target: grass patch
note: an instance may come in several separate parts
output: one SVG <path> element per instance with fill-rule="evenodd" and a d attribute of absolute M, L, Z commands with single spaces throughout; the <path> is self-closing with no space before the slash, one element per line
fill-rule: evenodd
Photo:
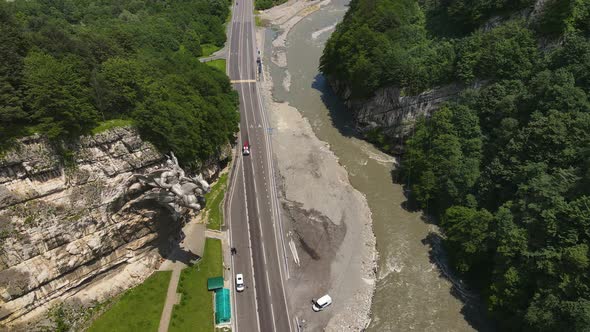
<path fill-rule="evenodd" d="M 98 126 L 93 129 L 92 130 L 92 134 L 95 135 L 97 134 L 116 127 L 121 127 L 128 126 L 133 124 L 133 121 L 129 119 L 111 119 L 113 120 L 109 120 L 100 122 Z"/>
<path fill-rule="evenodd" d="M 214 323 L 213 292 L 207 291 L 207 278 L 221 276 L 223 276 L 222 255 L 221 241 L 217 239 L 206 238 L 204 256 L 201 261 L 194 266 L 183 269 L 181 273 L 177 292 L 182 294 L 180 304 L 174 306 L 171 322 L 169 328 L 169 332 L 183 332 L 187 331 L 198 332 L 210 332 L 214 331 Z"/>
<path fill-rule="evenodd" d="M 207 202 L 206 206 L 205 211 L 207 218 L 207 228 L 215 230 L 220 230 L 221 226 L 223 223 L 222 210 L 221 203 L 223 199 L 227 185 L 228 174 L 226 173 L 221 175 L 216 183 L 212 187 L 210 192 L 205 195 L 206 200 Z"/>
<path fill-rule="evenodd" d="M 263 20 L 257 15 L 255 17 L 255 23 L 257 27 L 264 27 L 265 25 Z"/>
<path fill-rule="evenodd" d="M 146 332 L 158 330 L 160 320 L 172 271 L 155 271 L 145 282 L 130 290 L 124 293 L 116 303 L 107 311 L 92 323 L 88 331 L 93 332 L 139 331 Z"/>
<path fill-rule="evenodd" d="M 201 45 L 202 49 L 202 57 L 207 57 L 219 50 L 222 48 L 218 46 L 213 44 L 207 43 L 208 44 L 203 44 Z"/>
<path fill-rule="evenodd" d="M 206 62 L 204 63 L 219 70 L 225 73 L 226 69 L 226 60 L 224 59 L 217 59 L 219 60 L 214 60 Z"/>
<path fill-rule="evenodd" d="M 258 10 L 265 10 L 281 4 L 287 2 L 287 0 L 255 0 L 255 9 Z"/>
<path fill-rule="evenodd" d="M 235 3 L 232 1 L 229 7 L 230 7 L 230 10 L 226 19 L 224 23 L 224 28 L 226 28 L 228 23 L 230 23 L 232 18 L 233 8 L 235 7 Z"/>

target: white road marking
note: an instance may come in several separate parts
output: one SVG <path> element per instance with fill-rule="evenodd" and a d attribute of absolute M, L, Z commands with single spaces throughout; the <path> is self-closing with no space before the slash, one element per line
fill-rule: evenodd
<path fill-rule="evenodd" d="M 293 258 L 295 262 L 298 266 L 300 265 L 300 261 L 298 255 L 297 249 L 293 240 L 291 239 L 289 242 L 289 246 L 292 252 L 293 256 Z"/>
<path fill-rule="evenodd" d="M 274 177 L 274 165 L 272 157 L 272 142 L 268 140 L 268 136 L 264 135 L 265 143 L 267 147 L 266 153 L 267 153 L 269 168 L 268 168 L 271 173 L 271 192 L 273 195 L 273 200 L 271 200 L 271 205 L 274 205 L 274 211 L 277 217 L 280 230 L 280 234 L 277 236 L 276 228 L 274 226 L 274 217 L 273 220 L 273 228 L 275 231 L 275 244 L 278 236 L 280 237 L 283 250 L 284 266 L 287 278 L 290 278 L 287 258 L 283 235 L 284 231 L 282 225 L 282 219 L 278 205 L 278 198 L 276 192 L 276 185 Z M 289 330 L 292 331 L 291 321 L 289 318 L 289 307 L 286 298 L 283 273 L 282 274 L 282 269 L 279 269 L 281 277 L 281 284 L 287 317 L 287 321 L 289 322 Z M 263 120 L 267 127 L 270 127 L 260 95 L 257 83 L 255 88 Z M 277 260 L 279 256 L 278 250 L 278 243 L 277 246 Z M 279 259 L 279 266 L 281 265 Z"/>
<path fill-rule="evenodd" d="M 237 80 L 230 80 L 230 83 L 234 84 L 245 83 L 256 83 L 256 80 L 250 79 L 241 79 Z"/>
<path fill-rule="evenodd" d="M 278 259 L 280 255 L 279 248 L 277 241 L 277 229 L 275 226 L 275 215 L 278 220 L 279 227 L 281 231 L 280 235 L 283 252 L 285 273 L 289 279 L 289 272 L 285 246 L 282 234 L 282 220 L 279 209 L 274 176 L 274 169 L 273 165 L 271 144 L 268 139 L 267 135 L 263 135 L 264 142 L 267 148 L 266 152 L 268 169 L 266 170 L 270 172 L 270 186 L 273 199 L 270 201 L 271 205 L 273 228 L 275 235 L 275 241 Z M 283 292 L 287 317 L 289 324 L 289 330 L 292 330 L 292 323 L 289 317 L 289 308 L 287 304 L 284 283 L 283 270 L 279 268 L 281 279 L 281 288 Z M 268 123 L 257 85 L 256 84 L 255 90 L 260 108 L 263 123 L 266 123 L 265 127 L 268 127 Z M 248 114 L 245 102 L 243 84 L 240 84 L 241 95 L 244 107 L 244 113 L 246 124 L 246 131 L 248 137 Z M 239 36 L 238 50 L 243 50 L 243 43 L 245 31 L 242 26 Z M 242 7 L 238 10 L 238 14 L 242 14 L 242 18 L 245 23 L 246 19 L 246 9 L 252 6 L 252 3 L 247 3 L 246 8 Z M 246 68 L 248 73 L 250 73 L 251 65 L 251 60 L 248 56 L 248 50 L 250 45 L 246 44 Z M 243 185 L 246 204 L 246 212 L 248 208 L 245 184 L 244 168 L 242 158 L 241 169 L 244 181 Z M 254 20 L 250 19 L 252 36 L 251 37 L 253 42 L 252 46 L 256 45 L 255 38 Z M 257 323 L 260 332 L 260 321 L 258 304 L 255 296 L 255 301 L 258 318 Z M 274 312 L 273 306 L 271 301 L 271 312 L 273 319 L 274 330 L 276 331 Z M 238 73 L 240 80 L 242 77 L 242 67 L 238 61 Z M 229 62 L 231 51 L 228 54 L 228 61 L 226 65 L 226 69 L 229 73 L 230 60 Z M 264 246 L 264 242 L 262 242 L 263 246 L 263 256 L 266 264 L 266 254 Z M 258 200 L 256 198 L 256 206 L 258 213 L 260 210 Z M 267 286 L 271 283 L 266 270 Z M 250 94 L 250 100 L 252 108 L 252 112 L 254 112 L 252 97 Z M 250 233 L 249 222 L 248 223 L 248 231 L 250 242 L 252 241 Z M 254 182 L 254 188 L 257 197 L 256 180 Z M 265 191 L 268 192 L 268 186 L 265 180 Z M 251 264 L 253 279 L 254 277 L 254 271 L 253 264 Z M 232 29 L 230 28 L 230 48 L 231 49 L 231 37 Z M 235 10 L 232 16 L 235 24 L 235 16 Z M 263 232 L 261 226 L 260 231 L 262 236 Z M 251 83 L 249 82 L 235 82 L 238 83 Z M 254 49 L 251 50 L 255 57 Z M 251 245 L 250 252 L 253 256 Z M 248 11 L 248 12 L 251 17 L 251 11 Z M 240 54 L 237 50 L 235 54 Z M 262 127 L 259 123 L 258 128 Z M 260 220 L 257 220 L 260 226 Z M 279 258 L 279 266 L 281 266 L 280 262 Z M 269 295 L 270 293 L 270 285 L 269 287 Z M 262 160 L 260 162 L 262 166 Z M 267 193 L 267 199 L 269 198 Z"/>
<path fill-rule="evenodd" d="M 274 308 L 272 304 L 272 301 L 271 303 L 271 312 L 272 320 L 275 321 L 276 321 L 276 319 L 274 313 Z M 288 317 L 287 318 L 288 320 Z M 290 327 L 290 324 L 289 325 Z"/>
<path fill-rule="evenodd" d="M 226 210 L 227 217 L 229 229 L 229 235 L 230 243 L 233 248 L 233 241 L 231 227 L 231 205 L 235 191 L 236 184 L 237 180 L 237 174 L 232 174 L 233 176 L 231 183 L 230 182 L 231 188 L 229 194 Z M 231 75 L 230 71 L 230 67 L 232 50 L 231 46 L 232 42 L 232 38 L 233 26 L 235 21 L 236 15 L 236 11 L 232 9 L 232 24 L 230 24 L 228 35 L 228 43 L 226 69 L 226 74 L 228 77 Z M 238 314 L 238 310 L 236 294 L 232 286 L 233 311 L 232 330 L 237 332 L 239 331 L 237 321 Z M 232 271 L 235 271 L 235 266 L 234 261 L 232 255 L 231 261 Z M 236 172 L 239 168 L 241 164 L 237 163 L 235 169 Z"/>
<path fill-rule="evenodd" d="M 252 240 L 251 239 L 251 233 L 249 225 L 249 216 L 248 211 L 247 196 L 245 182 L 244 170 L 243 163 L 241 158 L 241 163 L 242 167 L 241 168 L 242 172 L 244 196 L 245 201 L 246 215 L 246 221 L 248 233 L 249 245 L 248 245 L 250 253 L 251 261 L 252 282 L 255 294 L 256 294 L 256 288 L 255 275 L 253 261 L 253 252 L 251 244 Z M 260 319 L 259 308 L 256 296 L 254 294 L 254 299 L 255 303 L 257 318 L 257 323 L 258 331 L 260 331 Z"/>
<path fill-rule="evenodd" d="M 240 163 L 237 167 L 242 166 L 241 169 L 242 173 L 244 196 L 246 211 L 246 221 L 248 233 L 250 255 L 251 259 L 251 264 L 250 264 L 252 275 L 252 283 L 255 294 L 256 294 L 256 288 L 255 275 L 253 263 L 253 255 L 251 243 L 251 232 L 250 232 L 248 211 L 247 196 L 245 184 L 245 180 L 243 162 L 243 158 L 240 158 Z M 256 320 L 257 330 L 261 332 L 260 323 L 260 317 L 259 308 L 256 295 L 253 296 L 257 318 Z M 238 49 L 241 49 L 242 45 L 243 38 L 243 29 L 239 29 L 239 34 L 242 38 L 239 38 Z M 241 97 L 243 102 L 242 105 L 244 105 L 244 113 L 246 113 L 245 104 L 245 100 L 243 94 L 243 87 L 242 90 Z M 241 67 L 238 62 L 238 73 L 241 77 Z M 229 47 L 231 48 L 231 38 Z M 229 69 L 229 61 L 227 65 Z M 237 316 L 235 316 L 235 320 L 237 320 Z M 235 323 L 236 327 L 237 327 L 237 322 Z M 237 50 L 235 54 L 238 54 Z M 244 13 L 242 9 L 242 14 Z M 231 267 L 234 268 L 234 266 Z"/>
<path fill-rule="evenodd" d="M 258 217 L 259 217 L 257 221 L 259 225 L 261 239 L 260 240 L 262 246 L 264 263 L 267 265 L 266 256 L 266 252 L 263 239 L 263 229 L 262 225 L 260 221 L 261 217 L 259 203 L 258 198 L 257 200 L 258 195 L 256 182 L 254 179 L 252 180 L 254 187 L 255 197 L 257 213 Z M 270 294 L 270 279 L 268 276 L 268 270 L 266 270 L 266 281 L 269 288 L 269 296 Z M 250 95 L 250 105 L 253 112 L 255 110 L 252 96 Z M 273 326 L 273 330 L 277 332 L 276 323 L 274 316 L 272 322 Z M 250 59 L 246 56 L 247 62 L 247 73 L 250 69 Z M 271 311 L 273 311 L 273 306 L 272 301 L 270 301 Z M 249 49 L 249 44 L 246 42 L 246 48 Z M 245 117 L 246 122 L 248 122 L 248 116 Z M 250 54 L 247 51 L 246 54 Z M 256 121 L 255 116 L 254 119 Z"/>
<path fill-rule="evenodd" d="M 235 180 L 237 177 L 237 175 L 233 173 L 232 183 L 233 181 L 232 187 L 230 191 L 227 203 L 229 207 L 230 212 L 225 214 L 227 214 L 227 218 L 228 224 L 230 230 L 229 235 L 230 246 L 233 247 L 233 241 L 231 227 L 231 204 L 234 192 L 235 192 Z M 233 313 L 234 319 L 232 320 L 232 324 L 233 330 L 238 331 L 237 324 L 237 311 L 238 313 L 236 296 L 233 286 L 231 292 L 233 301 Z M 235 271 L 235 266 L 233 256 L 231 256 L 231 263 L 232 271 Z M 235 170 L 237 171 L 239 167 L 238 163 Z M 229 211 L 226 206 L 226 212 Z"/>
<path fill-rule="evenodd" d="M 261 245 L 263 253 L 263 255 L 264 265 L 267 266 L 266 253 L 266 252 L 263 239 L 261 237 Z M 271 280 L 267 278 L 267 281 Z M 268 272 L 267 275 L 268 277 Z"/>
<path fill-rule="evenodd" d="M 267 288 L 269 293 L 269 297 L 272 298 L 272 297 L 271 293 L 272 294 L 270 286 L 270 284 L 267 284 Z M 268 270 L 265 270 L 265 272 L 267 279 L 269 279 L 268 272 Z M 271 304 L 272 307 L 272 301 L 270 302 Z"/>
<path fill-rule="evenodd" d="M 248 127 L 248 113 L 247 111 L 243 85 L 240 85 L 241 94 L 240 94 L 243 102 L 244 108 L 244 119 L 246 123 L 246 127 Z M 263 258 L 266 266 L 267 263 L 266 260 L 266 253 L 264 245 L 264 241 L 262 241 L 263 235 L 262 225 L 260 223 L 259 217 L 257 221 L 259 223 L 262 247 L 263 251 Z M 255 195 L 256 205 L 257 211 L 257 215 L 260 216 L 259 210 L 260 211 L 258 199 L 256 199 L 257 195 L 256 181 L 253 180 Z M 247 72 L 249 72 L 250 64 L 248 57 L 246 57 L 247 62 L 246 63 Z M 273 315 L 273 320 L 272 322 L 274 331 L 276 331 L 276 322 Z M 270 280 L 268 277 L 268 273 L 266 273 L 266 279 L 268 287 L 270 287 Z M 251 95 L 250 96 L 250 105 L 253 112 L 254 108 Z M 271 312 L 273 312 L 272 301 L 270 302 L 271 308 Z M 242 71 L 240 66 L 240 77 Z M 249 44 L 246 44 L 246 48 L 248 48 Z M 245 186 L 245 176 L 244 178 L 244 188 Z M 248 131 L 246 131 L 248 137 L 249 135 Z M 250 243 L 252 240 L 250 236 Z M 246 54 L 250 54 L 247 51 Z M 250 158 L 255 158 L 254 156 Z"/>

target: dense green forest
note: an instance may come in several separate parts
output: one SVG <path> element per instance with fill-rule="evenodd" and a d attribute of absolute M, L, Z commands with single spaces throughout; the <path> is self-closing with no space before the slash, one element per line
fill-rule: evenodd
<path fill-rule="evenodd" d="M 275 6 L 279 5 L 286 2 L 288 0 L 255 0 L 255 9 L 259 10 L 263 10 L 268 9 Z"/>
<path fill-rule="evenodd" d="M 530 74 L 536 62 L 537 51 L 536 34 L 549 36 L 569 32 L 590 33 L 590 2 L 583 0 L 548 0 L 544 11 L 531 23 L 516 19 L 490 30 L 474 29 L 474 25 L 483 22 L 491 16 L 508 10 L 512 13 L 532 7 L 533 0 L 452 0 L 446 1 L 424 0 L 352 0 L 349 10 L 326 45 L 320 64 L 321 71 L 335 84 L 343 84 L 351 89 L 353 99 L 367 97 L 380 87 L 397 86 L 409 94 L 417 93 L 429 87 L 453 81 L 470 82 L 476 79 L 521 79 Z"/>
<path fill-rule="evenodd" d="M 70 0 L 17 0 L 13 2 L 0 1 L 0 141 L 4 148 L 8 148 L 14 138 L 35 132 L 46 135 L 55 142 L 71 141 L 82 134 L 87 134 L 102 122 L 113 119 L 127 119 L 135 123 L 144 138 L 151 141 L 163 151 L 173 150 L 185 165 L 207 158 L 233 137 L 238 125 L 237 98 L 225 74 L 198 61 L 205 48 L 221 47 L 225 41 L 225 22 L 229 14 L 229 0 L 181 0 L 172 2 L 157 0 L 96 0 L 92 1 Z"/>
<path fill-rule="evenodd" d="M 548 0 L 541 11 L 530 15 L 534 1 L 451 0 L 447 1 L 381 0 L 353 0 L 349 11 L 328 43 L 321 62 L 321 69 L 334 83 L 351 87 L 354 99 L 370 96 L 378 87 L 397 86 L 410 94 L 447 82 L 483 82 L 483 88 L 465 90 L 455 101 L 447 103 L 431 116 L 419 120 L 402 157 L 402 177 L 412 201 L 436 220 L 445 234 L 444 242 L 454 267 L 485 300 L 489 314 L 503 331 L 590 331 L 590 0 Z M 493 16 L 501 17 L 498 25 L 480 29 Z"/>

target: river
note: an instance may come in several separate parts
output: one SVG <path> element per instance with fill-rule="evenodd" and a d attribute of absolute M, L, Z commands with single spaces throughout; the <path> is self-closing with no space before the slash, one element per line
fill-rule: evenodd
<path fill-rule="evenodd" d="M 396 162 L 394 158 L 381 152 L 363 140 L 356 138 L 351 119 L 318 70 L 319 59 L 326 41 L 347 10 L 347 0 L 334 0 L 319 11 L 308 16 L 292 29 L 287 39 L 288 74 L 265 57 L 264 63 L 269 64 L 274 83 L 273 98 L 278 101 L 286 101 L 299 110 L 310 122 L 317 137 L 328 143 L 342 165 L 347 169 L 352 185 L 365 195 L 372 213 L 373 229 L 377 239 L 377 248 L 380 255 L 378 265 L 378 279 L 371 309 L 373 319 L 367 331 L 472 331 L 476 321 L 464 301 L 470 295 L 465 295 L 459 282 L 452 283 L 448 273 L 444 273 L 444 255 L 431 246 L 432 240 L 437 241 L 436 226 L 425 222 L 420 213 L 405 210 L 402 205 L 406 200 L 401 186 L 393 181 Z M 268 29 L 266 47 L 270 47 L 272 38 L 277 34 Z"/>

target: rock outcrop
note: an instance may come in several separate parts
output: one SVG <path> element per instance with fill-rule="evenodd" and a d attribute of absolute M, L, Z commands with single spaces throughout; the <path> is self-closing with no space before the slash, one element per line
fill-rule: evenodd
<path fill-rule="evenodd" d="M 94 136 L 81 138 L 78 144 L 70 149 L 69 162 L 65 168 L 55 149 L 43 137 L 35 136 L 22 139 L 17 143 L 17 147 L 0 158 L 0 324 L 10 325 L 28 320 L 48 307 L 52 301 L 79 297 L 82 302 L 100 300 L 142 281 L 158 266 L 162 256 L 171 250 L 180 234 L 182 223 L 189 213 L 176 214 L 157 202 L 153 190 L 164 190 L 147 186 L 137 186 L 130 192 L 128 186 L 133 175 L 147 174 L 167 165 L 165 156 L 158 152 L 154 146 L 141 140 L 137 132 L 130 128 L 117 128 Z M 209 165 L 207 176 L 215 173 L 215 167 Z"/>
<path fill-rule="evenodd" d="M 432 89 L 413 96 L 405 96 L 398 87 L 390 87 L 377 90 L 371 98 L 365 99 L 350 99 L 350 92 L 344 83 L 333 82 L 329 80 L 334 91 L 343 99 L 346 106 L 353 114 L 357 128 L 362 133 L 366 133 L 372 130 L 377 130 L 391 139 L 392 152 L 400 153 L 403 148 L 400 143 L 403 139 L 410 135 L 417 118 L 421 116 L 427 116 L 439 108 L 442 103 L 456 97 L 466 86 L 456 84 L 452 84 Z"/>

